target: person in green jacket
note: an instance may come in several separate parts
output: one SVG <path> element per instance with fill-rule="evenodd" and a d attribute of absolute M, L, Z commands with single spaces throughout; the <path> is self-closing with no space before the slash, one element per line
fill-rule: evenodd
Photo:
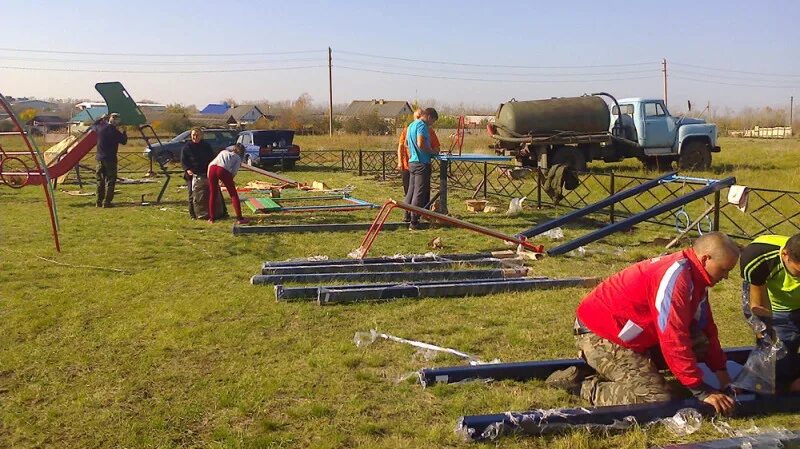
<path fill-rule="evenodd" d="M 783 343 L 787 351 L 787 355 L 776 362 L 776 383 L 780 386 L 788 385 L 789 391 L 800 391 L 800 356 L 797 351 L 800 347 L 800 233 L 790 237 L 775 235 L 760 236 L 742 250 L 740 264 L 745 289 L 744 294 L 749 296 L 749 312 L 766 324 L 766 332 Z"/>

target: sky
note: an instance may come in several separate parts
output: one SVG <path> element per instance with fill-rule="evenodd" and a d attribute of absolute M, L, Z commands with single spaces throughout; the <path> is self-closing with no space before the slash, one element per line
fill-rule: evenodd
<path fill-rule="evenodd" d="M 794 1 L 594 1 L 390 2 L 368 1 L 186 1 L 182 0 L 121 2 L 3 0 L 0 48 L 0 93 L 12 96 L 100 99 L 93 87 L 97 81 L 121 81 L 135 99 L 202 106 L 225 99 L 283 101 L 308 93 L 316 104 L 328 104 L 328 46 L 333 50 L 333 103 L 342 104 L 358 99 L 417 100 L 436 105 L 494 106 L 510 99 L 527 100 L 605 91 L 617 97 L 663 97 L 662 58 L 667 60 L 669 106 L 674 110 L 686 109 L 686 102 L 720 111 L 754 107 L 786 108 L 792 95 L 800 102 L 800 2 Z"/>

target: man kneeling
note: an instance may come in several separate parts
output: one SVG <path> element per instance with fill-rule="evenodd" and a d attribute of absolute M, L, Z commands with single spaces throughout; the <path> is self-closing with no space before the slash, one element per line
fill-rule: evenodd
<path fill-rule="evenodd" d="M 585 379 L 581 386 L 581 396 L 597 406 L 616 405 L 663 401 L 671 399 L 665 380 L 652 359 L 652 351 L 660 349 L 667 366 L 681 384 L 686 387 L 699 399 L 713 406 L 718 413 L 728 413 L 735 407 L 732 398 L 705 384 L 698 364 L 702 359 L 716 375 L 723 390 L 732 381 L 726 369 L 726 358 L 719 341 L 708 298 L 708 288 L 725 278 L 736 265 L 740 248 L 723 233 L 708 233 L 697 239 L 692 248 L 637 263 L 610 277 L 597 286 L 578 306 L 575 327 L 576 342 L 585 360 L 599 374 Z"/>

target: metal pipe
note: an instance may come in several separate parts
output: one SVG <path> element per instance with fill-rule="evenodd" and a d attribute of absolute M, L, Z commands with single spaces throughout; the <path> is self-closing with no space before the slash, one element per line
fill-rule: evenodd
<path fill-rule="evenodd" d="M 654 179 L 650 180 L 632 188 L 618 192 L 604 199 L 580 209 L 566 214 L 557 218 L 535 226 L 524 231 L 519 234 L 527 238 L 533 237 L 546 231 L 570 222 L 576 219 L 600 210 L 606 207 L 648 190 L 658 185 L 663 181 L 675 175 L 678 172 L 671 172 Z"/>
<path fill-rule="evenodd" d="M 551 288 L 586 287 L 598 284 L 598 278 L 567 278 L 565 279 L 534 279 L 505 282 L 489 282 L 460 284 L 456 283 L 437 285 L 424 285 L 404 284 L 387 287 L 366 287 L 358 289 L 339 289 L 335 287 L 320 287 L 318 293 L 318 305 L 324 305 L 336 303 L 345 303 L 369 300 L 383 300 L 403 298 L 480 296 L 505 292 L 526 291 Z"/>
<path fill-rule="evenodd" d="M 628 229 L 635 224 L 639 223 L 665 212 L 669 211 L 727 187 L 733 185 L 736 181 L 736 177 L 728 177 L 665 203 L 658 205 L 620 221 L 609 225 L 566 243 L 556 247 L 548 251 L 548 255 L 560 255 L 609 235 L 619 230 Z"/>
<path fill-rule="evenodd" d="M 443 260 L 471 260 L 489 258 L 503 258 L 508 252 L 483 252 L 479 253 L 455 254 L 431 255 L 411 255 L 387 256 L 373 257 L 361 259 L 353 259 L 303 260 L 271 261 L 263 263 L 262 267 L 297 266 L 329 265 L 334 264 L 340 265 L 345 264 L 358 265 L 376 263 L 383 263 L 404 261 L 411 262 L 417 262 Z"/>
<path fill-rule="evenodd" d="M 402 285 L 395 282 L 377 284 L 373 283 L 367 284 L 350 284 L 331 286 L 300 286 L 290 287 L 279 284 L 274 286 L 276 301 L 303 300 L 317 300 L 320 288 L 333 288 L 342 290 L 351 289 L 357 289 L 383 287 L 386 288 Z M 533 279 L 545 279 L 547 278 L 539 275 L 534 277 L 530 277 L 506 279 L 476 279 L 431 281 L 415 282 L 412 285 L 419 286 L 423 285 L 428 286 L 457 284 L 462 285 L 495 282 L 520 282 Z"/>
<path fill-rule="evenodd" d="M 420 382 L 424 386 L 432 385 L 436 383 L 453 383 L 471 379 L 484 379 L 525 381 L 533 379 L 545 379 L 554 372 L 571 367 L 587 367 L 586 362 L 582 359 L 553 359 L 555 360 L 533 361 L 478 365 L 442 367 L 438 368 L 426 368 L 419 371 Z M 727 359 L 740 364 L 744 364 L 753 348 L 749 347 L 736 347 L 724 349 Z M 663 360 L 655 360 L 661 369 L 667 368 Z"/>
<path fill-rule="evenodd" d="M 521 413 L 515 412 L 487 415 L 463 416 L 458 423 L 458 432 L 471 440 L 493 440 L 500 436 L 510 433 L 532 435 L 552 434 L 578 428 L 611 426 L 623 422 L 630 422 L 632 417 L 639 426 L 672 416 L 683 408 L 693 408 L 706 416 L 714 416 L 714 409 L 708 404 L 693 398 L 684 400 L 604 407 L 587 408 L 570 408 L 550 410 L 535 410 Z M 800 411 L 800 394 L 795 393 L 781 396 L 763 396 L 747 394 L 737 396 L 736 417 L 744 417 L 767 413 L 795 413 Z"/>
<path fill-rule="evenodd" d="M 402 202 L 389 199 L 383 206 L 379 212 L 372 226 L 366 235 L 359 249 L 361 257 L 365 256 L 369 250 L 381 229 L 383 223 L 393 208 L 396 207 L 449 224 L 460 227 L 505 241 L 514 243 L 521 246 L 530 251 L 540 252 L 544 249 L 540 246 L 536 246 L 529 243 L 525 237 L 510 236 L 501 232 L 431 211 Z"/>
<path fill-rule="evenodd" d="M 703 441 L 702 442 L 679 444 L 664 446 L 658 446 L 664 449 L 739 449 L 743 448 L 758 449 L 770 449 L 800 447 L 800 431 L 794 431 L 778 431 L 761 433 L 745 436 Z"/>
<path fill-rule="evenodd" d="M 253 226 L 245 226 L 233 225 L 232 232 L 234 235 L 255 234 L 290 233 L 319 232 L 332 232 L 357 231 L 369 229 L 372 223 L 327 223 L 325 224 L 311 224 L 289 225 Z M 408 223 L 402 222 L 393 222 L 389 223 L 385 223 L 384 227 L 388 229 L 399 229 L 408 227 Z"/>
<path fill-rule="evenodd" d="M 252 276 L 251 283 L 255 285 L 274 284 L 289 282 L 303 283 L 337 281 L 374 281 L 379 282 L 394 281 L 401 282 L 406 281 L 471 279 L 482 278 L 489 279 L 521 277 L 527 274 L 528 268 L 508 268 L 504 269 L 484 270 L 465 270 L 443 271 L 414 272 L 410 271 L 373 273 L 366 272 L 358 273 L 336 273 L 302 274 L 258 275 Z"/>
<path fill-rule="evenodd" d="M 351 264 L 338 264 L 284 267 L 277 267 L 263 266 L 261 275 L 277 274 L 301 274 L 324 273 L 371 272 L 425 271 L 439 269 L 469 266 L 476 267 L 505 267 L 522 264 L 521 260 L 504 260 L 488 258 L 465 261 L 450 261 L 442 260 L 418 262 L 409 262 L 395 261 L 389 262 L 357 265 Z"/>

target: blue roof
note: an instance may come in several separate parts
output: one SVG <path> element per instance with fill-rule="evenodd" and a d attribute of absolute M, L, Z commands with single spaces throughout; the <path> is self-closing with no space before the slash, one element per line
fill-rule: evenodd
<path fill-rule="evenodd" d="M 208 104 L 204 109 L 199 112 L 202 114 L 223 114 L 227 112 L 231 107 L 226 103 L 220 104 Z"/>
<path fill-rule="evenodd" d="M 83 110 L 72 118 L 71 122 L 75 123 L 82 122 L 92 122 L 98 119 L 103 115 L 108 113 L 108 108 L 105 106 L 100 106 L 88 108 Z"/>

